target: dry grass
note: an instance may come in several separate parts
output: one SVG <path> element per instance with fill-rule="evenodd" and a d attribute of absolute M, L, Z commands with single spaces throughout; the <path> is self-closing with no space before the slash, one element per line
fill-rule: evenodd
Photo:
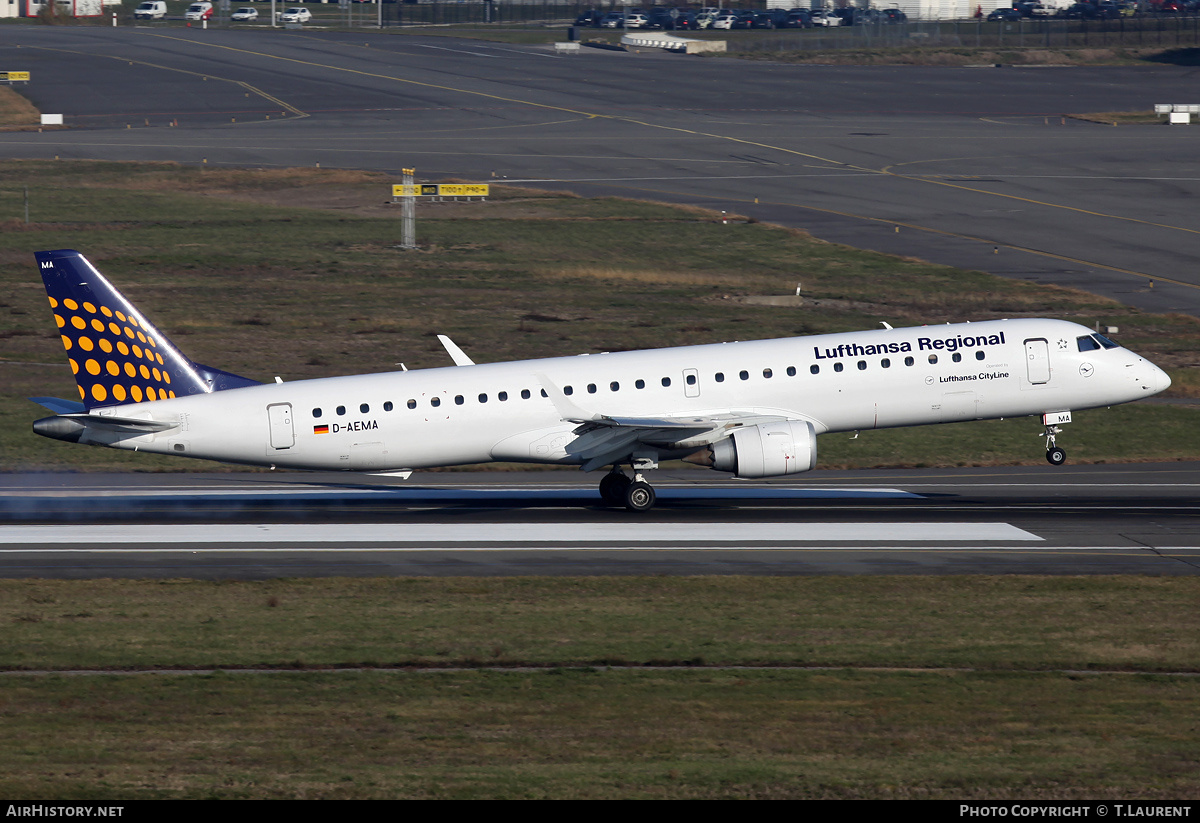
<path fill-rule="evenodd" d="M 29 101 L 10 86 L 0 86 L 0 127 L 22 127 L 37 126 L 40 122 L 40 113 Z"/>

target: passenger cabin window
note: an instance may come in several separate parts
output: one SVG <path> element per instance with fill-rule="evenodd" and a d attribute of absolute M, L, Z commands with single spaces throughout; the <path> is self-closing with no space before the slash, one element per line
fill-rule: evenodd
<path fill-rule="evenodd" d="M 671 384 L 671 379 L 668 377 L 662 377 L 661 383 L 663 387 L 669 387 Z"/>
<path fill-rule="evenodd" d="M 365 404 L 360 404 L 360 413 L 364 413 L 364 414 L 369 412 L 369 405 L 364 403 Z"/>
<path fill-rule="evenodd" d="M 635 388 L 640 389 L 645 389 L 645 382 L 642 378 L 635 381 Z"/>
<path fill-rule="evenodd" d="M 697 376 L 689 373 L 686 377 L 686 383 L 691 386 L 696 385 L 697 381 Z"/>
<path fill-rule="evenodd" d="M 485 392 L 478 395 L 478 402 L 483 404 L 488 402 L 488 396 Z"/>
<path fill-rule="evenodd" d="M 723 383 L 725 378 L 723 373 L 718 372 L 714 376 L 714 381 L 717 383 Z"/>
<path fill-rule="evenodd" d="M 497 397 L 500 402 L 507 401 L 508 397 L 508 392 L 502 391 L 498 393 Z"/>
<path fill-rule="evenodd" d="M 597 388 L 596 384 L 587 384 L 587 392 L 593 394 L 597 392 Z"/>
<path fill-rule="evenodd" d="M 810 373 L 815 375 L 819 373 L 820 369 L 819 365 L 815 364 L 810 366 Z"/>
<path fill-rule="evenodd" d="M 739 372 L 739 378 L 744 381 L 748 380 L 749 374 L 747 370 L 743 370 Z"/>
<path fill-rule="evenodd" d="M 834 365 L 834 372 L 842 372 L 844 368 L 843 364 L 840 362 L 836 362 Z"/>
<path fill-rule="evenodd" d="M 980 361 L 984 360 L 985 355 L 984 351 L 980 350 L 975 352 L 975 358 Z"/>
<path fill-rule="evenodd" d="M 417 406 L 417 401 L 414 399 L 409 399 L 406 404 L 409 409 L 415 409 Z"/>
<path fill-rule="evenodd" d="M 455 404 L 460 406 L 464 404 L 465 398 L 461 395 L 457 395 L 454 399 Z"/>
<path fill-rule="evenodd" d="M 615 381 L 610 383 L 610 391 L 615 392 L 619 391 L 620 387 L 619 382 Z"/>
<path fill-rule="evenodd" d="M 962 361 L 962 355 L 958 352 L 954 352 L 952 355 L 952 361 L 957 363 Z"/>
<path fill-rule="evenodd" d="M 430 402 L 432 407 L 440 407 L 440 398 L 436 397 L 432 397 Z"/>
<path fill-rule="evenodd" d="M 526 399 L 526 400 L 531 398 L 531 392 L 527 389 L 523 389 L 520 394 L 522 399 Z"/>
<path fill-rule="evenodd" d="M 383 408 L 385 412 L 389 412 L 393 410 L 394 407 L 392 401 L 384 401 Z"/>
<path fill-rule="evenodd" d="M 323 415 L 322 409 L 318 408 L 314 408 L 312 411 L 313 418 L 319 418 Z"/>
<path fill-rule="evenodd" d="M 770 379 L 773 375 L 773 371 L 769 368 L 765 368 L 763 371 L 763 378 Z"/>
<path fill-rule="evenodd" d="M 857 366 L 858 370 L 864 370 L 867 368 L 867 364 L 865 360 L 857 361 Z"/>
<path fill-rule="evenodd" d="M 563 390 L 565 395 L 573 395 L 573 387 L 568 385 L 569 386 L 565 386 Z M 543 392 L 544 394 L 544 389 Z"/>
<path fill-rule="evenodd" d="M 336 413 L 340 416 L 346 414 L 346 408 L 343 406 L 338 406 L 336 409 Z"/>
<path fill-rule="evenodd" d="M 883 358 L 880 363 L 881 367 L 885 369 L 890 368 L 891 363 L 889 358 Z"/>
<path fill-rule="evenodd" d="M 797 373 L 797 369 L 793 366 L 788 366 L 786 372 L 789 377 L 794 377 Z"/>
<path fill-rule="evenodd" d="M 930 354 L 928 357 L 928 362 L 931 364 L 935 364 L 938 362 L 938 358 L 936 354 Z"/>
<path fill-rule="evenodd" d="M 905 366 L 913 366 L 915 362 L 914 358 L 911 356 L 907 356 L 904 360 Z"/>

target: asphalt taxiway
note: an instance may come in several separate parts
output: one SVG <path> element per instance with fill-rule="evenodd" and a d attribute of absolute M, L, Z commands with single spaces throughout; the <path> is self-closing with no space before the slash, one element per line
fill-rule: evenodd
<path fill-rule="evenodd" d="M 1014 467 L 843 472 L 821 471 L 779 481 L 730 481 L 692 470 L 655 472 L 660 505 L 642 516 L 601 506 L 592 477 L 572 472 L 456 472 L 417 474 L 407 482 L 338 474 L 0 475 L 0 577 L 135 577 L 248 578 L 342 575 L 843 574 L 1138 574 L 1189 575 L 1200 573 L 1200 464 L 1172 463 L 1122 466 Z"/>
<path fill-rule="evenodd" d="M 0 26 L 0 54 L 7 65 L 33 73 L 27 92 L 43 112 L 63 113 L 68 130 L 0 133 L 0 157 L 169 161 L 212 166 L 314 166 L 386 170 L 416 167 L 420 178 L 520 182 L 590 194 L 619 194 L 692 204 L 805 228 L 820 238 L 1028 280 L 1082 288 L 1149 310 L 1200 313 L 1200 231 L 1191 217 L 1200 186 L 1194 128 L 1118 127 L 1069 119 L 1068 114 L 1151 110 L 1157 102 L 1195 102 L 1195 68 L 1178 66 L 1051 68 L 1046 69 L 804 66 L 645 52 L 584 51 L 563 57 L 549 47 L 370 32 Z"/>

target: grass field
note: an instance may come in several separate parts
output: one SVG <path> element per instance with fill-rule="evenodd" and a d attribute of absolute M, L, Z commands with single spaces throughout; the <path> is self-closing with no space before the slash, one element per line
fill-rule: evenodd
<path fill-rule="evenodd" d="M 1086 325 L 1118 325 L 1120 341 L 1168 368 L 1178 397 L 1200 394 L 1200 326 L 1194 318 L 1146 314 L 1091 295 L 817 242 L 803 231 L 741 220 L 725 226 L 705 211 L 623 199 L 595 199 L 499 187 L 491 202 L 423 204 L 418 213 L 418 251 L 401 251 L 398 208 L 387 205 L 391 181 L 381 174 L 310 169 L 242 171 L 177 166 L 42 161 L 0 163 L 0 413 L 20 424 L 0 429 L 0 469 L 208 469 L 211 464 L 76 447 L 37 437 L 27 427 L 40 413 L 25 397 L 76 395 L 32 258 L 36 249 L 79 248 L 194 360 L 262 380 L 297 379 L 449 364 L 434 335 L 447 333 L 480 362 L 872 328 L 884 321 L 898 325 L 1025 316 L 1062 316 Z M 1036 420 L 1003 421 L 822 438 L 821 466 L 991 464 L 1041 461 Z M 1194 408 L 1143 404 L 1080 414 L 1065 438 L 1073 458 L 1097 461 L 1195 458 L 1200 452 Z M 798 308 L 743 303 L 746 296 L 792 294 L 799 282 L 806 302 Z M 29 188 L 30 222 L 24 223 L 24 189 Z"/>
<path fill-rule="evenodd" d="M 1200 679 L 1166 672 L 1197 672 L 1198 578 L 1012 578 L 643 578 L 348 580 L 251 582 L 0 581 L 0 618 L 7 627 L 0 668 L 109 669 L 111 675 L 2 675 L 0 701 L 7 745 L 0 748 L 0 797 L 29 799 L 244 798 L 769 798 L 1180 799 L 1200 797 L 1200 743 L 1195 728 Z M 275 672 L 149 673 L 150 668 L 267 667 Z"/>

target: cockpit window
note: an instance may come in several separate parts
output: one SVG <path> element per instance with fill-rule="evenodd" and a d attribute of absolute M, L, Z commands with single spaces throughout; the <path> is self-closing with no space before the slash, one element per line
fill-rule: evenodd
<path fill-rule="evenodd" d="M 1110 349 L 1119 348 L 1120 345 L 1104 336 L 1097 333 L 1092 335 L 1105 349 Z"/>
<path fill-rule="evenodd" d="M 1089 335 L 1077 337 L 1078 350 L 1081 352 L 1096 350 L 1100 348 L 1099 342 Z"/>

